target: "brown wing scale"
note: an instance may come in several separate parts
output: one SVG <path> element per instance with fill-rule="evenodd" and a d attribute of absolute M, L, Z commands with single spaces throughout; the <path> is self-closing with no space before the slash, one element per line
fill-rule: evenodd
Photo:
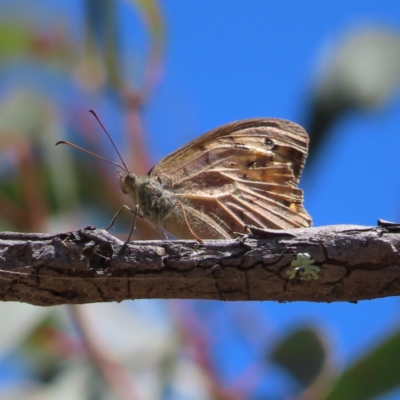
<path fill-rule="evenodd" d="M 168 187 L 181 202 L 193 231 L 202 238 L 225 238 L 234 237 L 236 232 L 244 232 L 246 223 L 263 228 L 282 229 L 288 228 L 307 227 L 311 225 L 311 219 L 302 205 L 303 193 L 297 186 L 306 159 L 308 146 L 308 136 L 301 127 L 289 121 L 263 118 L 246 120 L 228 124 L 207 133 L 163 159 L 151 172 L 151 176 L 158 177 L 169 182 Z M 180 209 L 176 208 L 166 219 L 163 227 L 179 237 L 191 237 L 184 225 L 176 224 L 177 217 L 182 217 Z"/>

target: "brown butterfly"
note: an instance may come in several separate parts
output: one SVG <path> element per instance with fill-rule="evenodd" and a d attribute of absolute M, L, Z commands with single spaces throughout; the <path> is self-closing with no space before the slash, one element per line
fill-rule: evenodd
<path fill-rule="evenodd" d="M 237 237 L 238 233 L 246 233 L 246 224 L 262 228 L 281 229 L 307 227 L 311 226 L 312 220 L 302 205 L 304 193 L 297 186 L 306 159 L 309 139 L 307 133 L 299 125 L 285 120 L 269 118 L 256 118 L 229 123 L 206 133 L 164 158 L 144 176 L 138 176 L 128 170 L 122 160 L 124 173 L 119 172 L 121 187 L 123 192 L 132 196 L 136 209 L 130 211 L 151 221 L 156 226 L 181 239 L 194 238 L 198 240 L 207 239 L 225 239 Z M 111 226 L 122 209 L 113 218 Z"/>

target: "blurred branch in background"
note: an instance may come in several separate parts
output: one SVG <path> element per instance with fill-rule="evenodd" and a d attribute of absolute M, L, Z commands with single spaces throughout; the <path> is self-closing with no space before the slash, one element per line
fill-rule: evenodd
<path fill-rule="evenodd" d="M 139 174 L 147 173 L 152 165 L 147 154 L 140 111 L 150 99 L 152 91 L 156 88 L 160 73 L 164 43 L 164 29 L 160 11 L 156 2 L 150 1 L 128 1 L 138 11 L 145 22 L 150 37 L 148 53 L 140 83 L 133 87 L 124 79 L 123 68 L 125 58 L 121 51 L 121 40 L 118 27 L 117 16 L 118 2 L 114 0 L 107 0 L 100 3 L 95 0 L 85 0 L 86 19 L 85 42 L 86 53 L 89 60 L 85 62 L 88 66 L 99 65 L 104 71 L 105 78 L 101 84 L 101 88 L 112 97 L 116 97 L 116 101 L 123 107 L 128 142 L 127 146 L 129 157 L 134 163 L 133 170 Z M 140 221 L 141 233 L 141 238 L 154 237 L 155 231 L 145 222 Z M 91 79 L 92 73 L 91 68 L 86 68 L 80 78 L 83 84 Z M 108 191 L 112 197 L 116 192 L 115 201 L 121 204 L 121 192 L 114 190 Z"/>
<path fill-rule="evenodd" d="M 87 351 L 94 364 L 98 367 L 107 383 L 118 399 L 125 400 L 132 400 L 130 399 L 140 400 L 141 398 L 138 393 L 131 375 L 128 372 L 121 364 L 113 352 L 108 348 L 107 343 L 101 340 L 98 336 L 96 329 L 92 329 L 94 325 L 91 321 L 91 316 L 90 309 L 83 307 L 71 306 L 70 310 L 77 325 L 81 332 L 84 344 Z"/>

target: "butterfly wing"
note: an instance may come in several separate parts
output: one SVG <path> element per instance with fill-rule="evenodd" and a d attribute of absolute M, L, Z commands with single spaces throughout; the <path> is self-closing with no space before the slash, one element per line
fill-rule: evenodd
<path fill-rule="evenodd" d="M 308 134 L 299 126 L 291 122 L 279 119 L 257 118 L 230 123 L 206 133 L 185 146 L 170 154 L 154 167 L 150 174 L 164 182 L 167 190 L 171 191 L 181 203 L 183 207 L 175 207 L 163 222 L 164 228 L 176 236 L 183 238 L 192 236 L 185 221 L 186 218 L 191 228 L 200 238 L 226 238 L 235 237 L 237 232 L 244 232 L 246 223 L 262 228 L 283 229 L 288 228 L 307 227 L 311 225 L 311 219 L 303 207 L 303 193 L 297 186 L 306 159 L 308 146 Z"/>

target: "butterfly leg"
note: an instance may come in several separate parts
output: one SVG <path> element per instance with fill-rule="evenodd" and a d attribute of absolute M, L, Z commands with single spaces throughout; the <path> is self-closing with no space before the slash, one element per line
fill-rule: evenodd
<path fill-rule="evenodd" d="M 136 229 L 135 224 L 137 216 L 139 212 L 139 207 L 137 204 L 135 207 L 134 215 L 130 231 L 128 238 L 126 242 L 129 242 L 133 233 L 134 230 Z M 133 212 L 132 210 L 129 211 Z"/>
<path fill-rule="evenodd" d="M 136 229 L 135 224 L 137 216 L 143 217 L 140 212 L 138 207 L 140 206 L 136 205 L 134 210 L 125 205 L 123 205 L 114 216 L 110 224 L 106 229 L 108 231 L 114 224 L 116 220 L 123 210 L 125 209 L 127 210 L 134 215 L 132 224 L 130 232 L 128 238 L 127 242 L 129 242 L 132 235 L 134 229 Z"/>
<path fill-rule="evenodd" d="M 195 239 L 201 243 L 205 243 L 204 242 L 199 236 L 195 234 L 190 225 L 187 218 L 186 213 L 182 204 L 178 199 L 178 204 L 179 204 L 182 210 L 185 221 L 188 228 L 190 232 Z"/>
<path fill-rule="evenodd" d="M 109 225 L 105 230 L 107 231 L 112 228 L 116 220 L 122 211 L 123 209 L 127 209 L 128 211 L 133 212 L 128 206 L 124 205 L 117 211 L 117 212 L 112 219 Z"/>

